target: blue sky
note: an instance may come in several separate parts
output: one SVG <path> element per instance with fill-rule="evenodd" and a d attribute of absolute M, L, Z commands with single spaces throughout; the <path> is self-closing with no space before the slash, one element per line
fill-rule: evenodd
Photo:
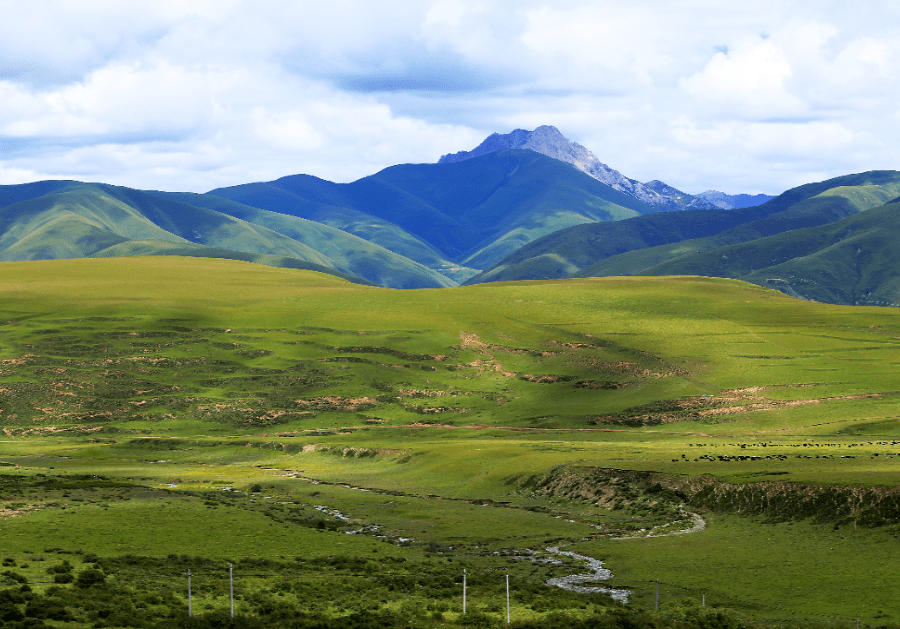
<path fill-rule="evenodd" d="M 627 176 L 640 180 L 660 179 L 687 192 L 774 193 L 807 182 L 870 169 L 900 169 L 900 5 L 894 2 L 766 1 L 612 1 L 573 2 L 436 0 L 316 3 L 301 1 L 62 2 L 1 0 L 4 18 L 0 26 L 0 185 L 55 178 L 110 182 L 131 187 L 197 191 L 300 173 L 347 182 L 400 162 L 435 162 L 441 154 L 474 148 L 487 134 L 550 124 Z"/>

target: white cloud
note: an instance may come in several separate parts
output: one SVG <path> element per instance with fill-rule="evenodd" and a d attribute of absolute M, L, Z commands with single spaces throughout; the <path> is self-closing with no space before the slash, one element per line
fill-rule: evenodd
<path fill-rule="evenodd" d="M 25 182 L 37 181 L 42 178 L 38 172 L 20 168 L 7 168 L 0 165 L 0 185 L 13 185 Z"/>
<path fill-rule="evenodd" d="M 737 116 L 755 119 L 798 116 L 806 112 L 803 103 L 786 90 L 786 82 L 792 75 L 791 66 L 780 46 L 768 39 L 727 52 L 717 52 L 700 72 L 682 80 L 679 85 L 696 102 L 696 106 L 703 111 L 711 110 L 713 115 L 720 113 L 730 117 Z"/>
<path fill-rule="evenodd" d="M 458 53 L 470 58 L 487 59 L 498 52 L 498 41 L 491 27 L 488 6 L 483 4 L 466 3 L 461 0 L 437 0 L 429 9 L 422 23 L 422 37 L 433 47 L 447 46 Z"/>
<path fill-rule="evenodd" d="M 124 3 L 97 0 L 68 3 L 40 1 L 4 5 L 0 41 L 0 183 L 66 176 L 140 187 L 198 190 L 303 172 L 339 181 L 355 179 L 401 161 L 434 161 L 442 153 L 471 148 L 490 132 L 550 123 L 629 176 L 644 180 L 658 178 L 693 193 L 708 188 L 777 192 L 813 174 L 837 175 L 869 168 L 900 168 L 898 102 L 900 95 L 900 13 L 888 0 L 867 0 L 851 5 L 763 0 L 733 5 L 707 0 L 646 3 L 570 1 L 387 0 L 379 3 L 340 0 L 327 4 L 287 0 L 253 4 L 242 0 Z"/>

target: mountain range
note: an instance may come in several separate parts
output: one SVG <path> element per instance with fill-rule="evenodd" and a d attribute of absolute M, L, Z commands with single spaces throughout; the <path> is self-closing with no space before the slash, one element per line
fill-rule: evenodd
<path fill-rule="evenodd" d="M 24 260 L 154 254 L 230 257 L 269 264 L 317 269 L 392 288 L 432 288 L 454 286 L 534 239 L 564 227 L 590 222 L 617 220 L 657 210 L 560 162 L 531 151 L 504 151 L 460 164 L 447 165 L 427 164 L 395 166 L 349 184 L 336 184 L 304 174 L 265 183 L 247 184 L 200 194 L 137 190 L 104 184 L 51 181 L 0 187 L 0 260 Z"/>
<path fill-rule="evenodd" d="M 545 126 L 490 136 L 473 150 L 444 156 L 435 164 L 400 164 L 350 183 L 334 183 L 305 174 L 217 189 L 204 194 L 138 190 L 99 183 L 48 181 L 0 187 L 0 261 L 147 255 L 222 257 L 333 274 L 353 281 L 394 288 L 440 288 L 466 283 L 612 275 L 708 275 L 743 279 L 804 298 L 837 303 L 882 305 L 899 303 L 897 216 L 900 172 L 873 171 L 800 186 L 775 197 L 723 194 L 712 190 L 692 197 L 658 180 L 640 183 L 601 163 L 591 151 L 566 139 L 555 127 Z"/>
<path fill-rule="evenodd" d="M 571 227 L 533 241 L 493 267 L 470 279 L 470 283 L 574 277 L 641 275 L 702 275 L 740 279 L 775 288 L 794 296 L 834 303 L 881 305 L 898 304 L 900 243 L 893 220 L 900 206 L 900 171 L 874 171 L 835 178 L 794 188 L 760 206 L 736 210 L 696 210 L 648 215 L 603 225 L 596 224 Z"/>

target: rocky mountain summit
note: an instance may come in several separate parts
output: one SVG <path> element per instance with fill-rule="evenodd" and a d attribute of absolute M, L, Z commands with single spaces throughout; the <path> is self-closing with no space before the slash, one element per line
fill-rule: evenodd
<path fill-rule="evenodd" d="M 625 176 L 620 172 L 603 163 L 587 148 L 569 140 L 554 126 L 544 125 L 532 131 L 517 129 L 507 134 L 492 133 L 479 146 L 472 150 L 443 155 L 437 163 L 455 163 L 493 152 L 512 149 L 528 149 L 569 164 L 607 185 L 651 205 L 665 206 L 669 209 L 727 209 L 749 206 L 740 204 L 754 200 L 759 204 L 773 198 L 765 195 L 727 195 L 721 192 L 709 191 L 696 196 L 685 193 L 657 180 L 645 184 Z"/>
<path fill-rule="evenodd" d="M 730 195 L 712 190 L 710 190 L 697 195 L 697 198 L 703 198 L 717 208 L 726 209 L 740 209 L 760 205 L 774 198 L 773 196 L 761 194 L 751 195 L 746 194 Z"/>
<path fill-rule="evenodd" d="M 719 209 L 719 207 L 712 202 L 699 196 L 694 196 L 679 190 L 659 180 L 653 180 L 643 184 L 669 202 L 664 204 L 670 206 L 676 209 Z"/>
<path fill-rule="evenodd" d="M 495 133 L 486 138 L 476 149 L 442 156 L 437 163 L 450 163 L 459 162 L 491 152 L 512 149 L 529 149 L 555 159 L 570 164 L 601 182 L 621 192 L 629 194 L 646 203 L 654 205 L 678 205 L 638 181 L 628 178 L 618 171 L 601 162 L 591 151 L 581 145 L 568 140 L 557 128 L 547 125 L 538 127 L 533 131 L 518 129 L 504 135 Z"/>

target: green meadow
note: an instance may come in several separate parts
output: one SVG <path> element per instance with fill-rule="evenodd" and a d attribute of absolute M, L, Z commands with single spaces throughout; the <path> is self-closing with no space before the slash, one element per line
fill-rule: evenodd
<path fill-rule="evenodd" d="M 889 626 L 900 621 L 893 585 L 900 574 L 900 488 L 900 321 L 896 309 L 835 306 L 803 301 L 743 282 L 699 277 L 610 278 L 489 284 L 447 289 L 395 290 L 356 285 L 332 276 L 225 260 L 146 257 L 0 264 L 0 588 L 2 622 L 43 622 L 47 626 L 176 626 L 188 613 L 187 572 L 192 571 L 192 613 L 213 619 L 229 614 L 228 565 L 234 570 L 236 614 L 272 626 L 291 626 L 278 613 L 321 623 L 378 618 L 392 626 L 498 625 L 506 621 L 505 578 L 509 574 L 511 618 L 522 626 L 562 626 L 626 612 L 606 594 L 570 592 L 547 584 L 547 579 L 589 572 L 586 562 L 548 550 L 556 547 L 601 560 L 614 576 L 600 585 L 630 591 L 628 607 L 648 623 L 693 619 L 694 624 L 763 623 L 779 626 Z M 462 614 L 462 571 L 466 571 L 468 613 Z"/>

